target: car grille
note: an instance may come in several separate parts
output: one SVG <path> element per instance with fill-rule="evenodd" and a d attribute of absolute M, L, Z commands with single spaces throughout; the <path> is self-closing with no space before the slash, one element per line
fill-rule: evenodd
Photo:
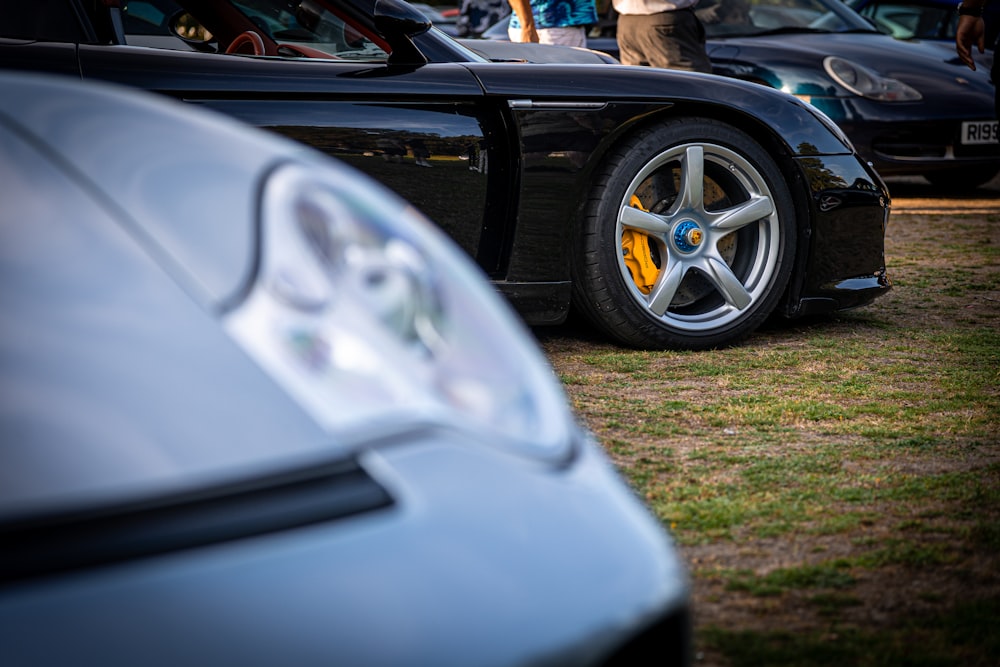
<path fill-rule="evenodd" d="M 392 498 L 354 460 L 335 463 L 186 494 L 140 502 L 21 518 L 0 523 L 0 583 L 4 583 L 145 557 L 273 532 L 336 519 L 391 506 Z"/>

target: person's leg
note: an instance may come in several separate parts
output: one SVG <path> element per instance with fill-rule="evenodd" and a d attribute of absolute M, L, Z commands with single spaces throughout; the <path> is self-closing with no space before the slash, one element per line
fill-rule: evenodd
<path fill-rule="evenodd" d="M 633 15 L 619 15 L 617 25 L 617 39 L 619 50 L 619 59 L 622 64 L 629 65 L 648 66 L 649 64 L 644 55 L 643 46 L 646 42 L 644 38 L 649 17 Z"/>
<path fill-rule="evenodd" d="M 705 37 L 704 28 L 692 10 L 676 10 L 645 16 L 619 16 L 618 35 L 620 58 L 623 64 L 639 64 L 657 67 L 710 73 L 712 69 L 705 48 Z"/>

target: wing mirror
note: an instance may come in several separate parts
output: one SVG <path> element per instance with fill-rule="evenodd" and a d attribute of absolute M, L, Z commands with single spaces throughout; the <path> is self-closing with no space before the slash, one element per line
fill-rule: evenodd
<path fill-rule="evenodd" d="M 374 8 L 374 27 L 389 44 L 391 51 L 388 61 L 390 65 L 421 65 L 427 63 L 427 59 L 414 45 L 412 38 L 429 30 L 432 25 L 431 21 L 421 12 L 402 0 L 376 0 Z"/>

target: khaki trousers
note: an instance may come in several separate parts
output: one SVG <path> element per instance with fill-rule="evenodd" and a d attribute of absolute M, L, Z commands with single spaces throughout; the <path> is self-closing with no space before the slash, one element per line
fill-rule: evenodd
<path fill-rule="evenodd" d="M 617 26 L 617 37 L 620 53 L 620 61 L 626 65 L 639 65 L 711 73 L 712 69 L 705 47 L 705 33 L 703 25 L 691 9 L 682 9 L 649 15 L 619 15 Z"/>

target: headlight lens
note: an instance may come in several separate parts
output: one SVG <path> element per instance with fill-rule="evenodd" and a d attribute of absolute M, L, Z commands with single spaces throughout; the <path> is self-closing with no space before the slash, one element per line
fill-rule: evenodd
<path fill-rule="evenodd" d="M 465 254 L 415 210 L 393 194 L 346 167 L 291 164 L 280 167 L 268 178 L 262 193 L 260 265 L 248 297 L 224 316 L 228 333 L 329 432 L 341 435 L 374 428 L 443 424 L 468 431 L 478 440 L 496 442 L 543 460 L 559 461 L 569 455 L 573 421 L 563 389 L 522 323 Z"/>
<path fill-rule="evenodd" d="M 885 102 L 908 102 L 922 99 L 920 93 L 907 84 L 900 81 L 882 76 L 870 69 L 839 57 L 827 56 L 823 62 L 826 72 L 839 84 L 855 94 L 870 99 Z"/>

